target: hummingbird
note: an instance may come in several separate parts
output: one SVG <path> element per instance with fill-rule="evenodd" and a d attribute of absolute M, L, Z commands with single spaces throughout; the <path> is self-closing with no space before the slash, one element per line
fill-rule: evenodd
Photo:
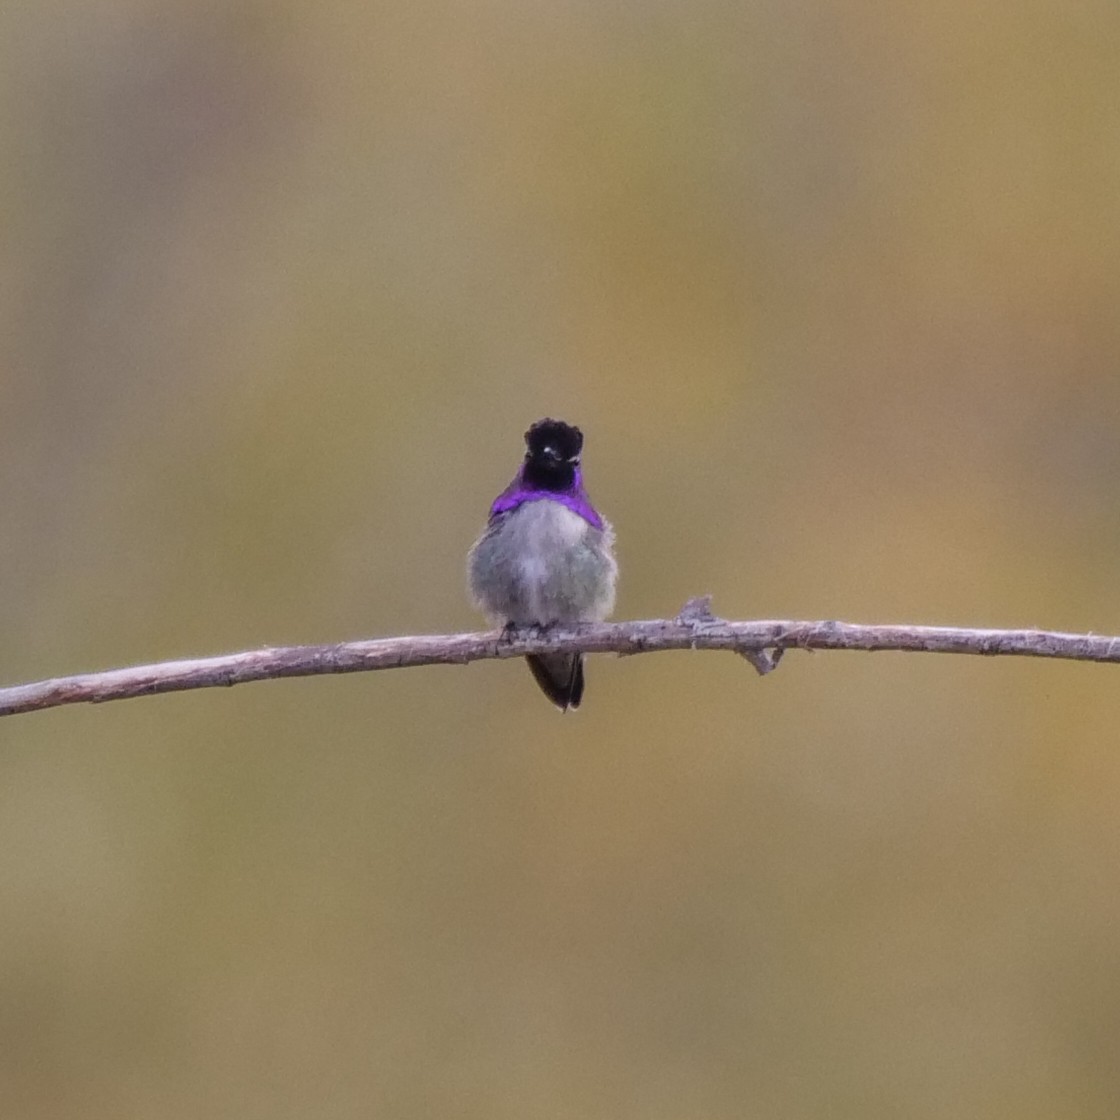
<path fill-rule="evenodd" d="M 538 627 L 604 620 L 613 610 L 618 569 L 613 553 L 614 531 L 594 507 L 584 488 L 580 463 L 584 436 L 579 428 L 548 417 L 533 424 L 525 434 L 526 454 L 512 482 L 492 503 L 487 526 L 468 554 L 468 580 L 473 603 L 495 623 L 509 628 Z M 580 707 L 584 689 L 583 656 L 579 653 L 533 655 L 526 658 L 535 680 L 550 701 L 563 711 Z"/>

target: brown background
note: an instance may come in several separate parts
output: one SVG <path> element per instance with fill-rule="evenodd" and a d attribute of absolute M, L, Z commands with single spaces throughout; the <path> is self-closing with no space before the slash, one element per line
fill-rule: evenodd
<path fill-rule="evenodd" d="M 1114 3 L 633 2 L 43 1 L 0 14 L 0 676 L 7 681 L 264 644 L 470 628 L 462 556 L 517 461 L 523 427 L 545 413 L 583 425 L 589 485 L 620 534 L 620 617 L 664 616 L 701 591 L 728 617 L 807 617 L 1120 631 L 1120 99 L 1120 13 Z M 585 710 L 560 718 L 515 663 L 284 682 L 18 717 L 0 723 L 0 1094 L 4 1117 L 419 1117 L 677 1120 L 705 1117 L 1114 1118 L 1120 1111 L 1120 674 L 1115 668 L 925 656 L 793 654 L 764 682 L 731 656 L 677 654 L 591 662 Z"/>

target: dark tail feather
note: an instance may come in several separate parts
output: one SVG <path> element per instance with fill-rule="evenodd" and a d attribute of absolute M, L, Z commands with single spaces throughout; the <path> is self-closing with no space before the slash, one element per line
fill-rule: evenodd
<path fill-rule="evenodd" d="M 526 660 L 538 685 L 553 704 L 562 710 L 579 708 L 584 688 L 583 659 L 581 654 L 551 654 L 542 656 L 528 656 Z"/>

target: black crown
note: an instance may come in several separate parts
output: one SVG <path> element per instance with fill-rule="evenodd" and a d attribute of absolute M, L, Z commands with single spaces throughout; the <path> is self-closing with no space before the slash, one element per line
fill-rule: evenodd
<path fill-rule="evenodd" d="M 530 455 L 539 454 L 544 447 L 551 446 L 563 460 L 575 460 L 581 453 L 583 442 L 583 435 L 579 428 L 558 420 L 547 418 L 534 423 L 525 434 L 525 441 Z"/>

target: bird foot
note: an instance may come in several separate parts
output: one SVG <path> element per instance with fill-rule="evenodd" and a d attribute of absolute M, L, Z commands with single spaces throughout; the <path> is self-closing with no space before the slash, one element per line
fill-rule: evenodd
<path fill-rule="evenodd" d="M 542 624 L 536 623 L 527 623 L 509 622 L 503 627 L 500 639 L 508 644 L 520 639 L 539 639 L 545 637 L 557 625 L 553 623 Z"/>

